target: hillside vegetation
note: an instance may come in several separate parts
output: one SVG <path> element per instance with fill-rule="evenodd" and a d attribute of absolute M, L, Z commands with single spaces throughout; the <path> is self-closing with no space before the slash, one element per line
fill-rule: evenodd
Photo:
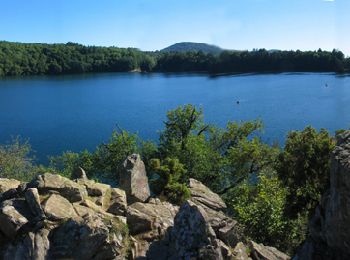
<path fill-rule="evenodd" d="M 76 43 L 58 44 L 28 44 L 22 43 L 0 42 L 0 76 L 34 75 L 51 74 L 85 73 L 94 72 L 125 72 L 132 71 L 155 72 L 190 72 L 223 73 L 264 72 L 345 72 L 350 70 L 350 58 L 345 58 L 342 52 L 335 50 L 329 52 L 320 50 L 304 52 L 298 51 L 268 51 L 264 49 L 249 51 L 223 51 L 218 54 L 208 53 L 204 50 L 183 52 L 184 51 L 145 52 L 132 48 L 85 46 Z"/>
<path fill-rule="evenodd" d="M 263 143 L 259 137 L 262 126 L 261 121 L 237 122 L 229 122 L 225 129 L 204 123 L 202 109 L 186 104 L 168 112 L 163 131 L 160 134 L 158 144 L 143 141 L 136 135 L 122 130 L 114 131 L 109 142 L 99 145 L 94 152 L 84 151 L 79 153 L 65 152 L 60 156 L 51 158 L 50 166 L 36 166 L 30 155 L 30 148 L 27 142 L 23 144 L 17 140 L 12 145 L 0 146 L 0 178 L 15 178 L 21 180 L 30 180 L 37 174 L 45 172 L 54 172 L 69 177 L 79 167 L 83 167 L 90 178 L 114 184 L 122 169 L 122 163 L 128 155 L 139 152 L 145 164 L 153 194 L 176 204 L 180 204 L 191 196 L 186 185 L 190 178 L 199 180 L 220 196 L 226 203 L 231 216 L 246 226 L 247 235 L 258 242 L 274 246 L 286 252 L 293 253 L 306 236 L 307 222 L 320 200 L 322 194 L 329 186 L 330 154 L 334 147 L 334 138 L 325 130 L 318 131 L 309 126 L 302 131 L 294 131 L 289 133 L 283 149 Z"/>
<path fill-rule="evenodd" d="M 200 51 L 204 53 L 217 54 L 221 53 L 224 50 L 217 46 L 204 43 L 184 42 L 180 42 L 182 43 L 177 43 L 167 47 L 161 50 L 161 52 L 198 52 Z"/>

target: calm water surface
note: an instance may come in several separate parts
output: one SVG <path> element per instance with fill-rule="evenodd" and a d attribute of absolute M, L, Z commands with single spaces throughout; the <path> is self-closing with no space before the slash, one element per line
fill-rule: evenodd
<path fill-rule="evenodd" d="M 46 155 L 54 155 L 66 150 L 79 151 L 85 148 L 92 150 L 100 143 L 107 140 L 117 124 L 128 131 L 137 132 L 143 138 L 156 140 L 167 110 L 172 109 L 181 104 L 190 103 L 204 107 L 205 121 L 224 126 L 230 120 L 243 120 L 262 119 L 265 125 L 263 139 L 268 142 L 278 141 L 282 144 L 288 131 L 295 129 L 301 129 L 308 125 L 318 128 L 324 127 L 333 132 L 337 129 L 350 127 L 350 77 L 327 74 L 286 74 L 242 75 L 215 77 L 209 77 L 205 75 L 175 75 L 157 74 L 145 75 L 133 73 L 110 73 L 106 74 L 76 75 L 72 76 L 43 76 L 0 79 L 0 143 L 5 143 L 15 136 L 19 135 L 24 138 L 28 138 L 41 162 L 45 162 Z"/>

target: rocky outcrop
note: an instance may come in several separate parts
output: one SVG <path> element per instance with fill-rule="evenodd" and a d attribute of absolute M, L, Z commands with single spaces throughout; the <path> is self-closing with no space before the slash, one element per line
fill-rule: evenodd
<path fill-rule="evenodd" d="M 162 240 L 151 243 L 147 255 L 148 259 L 211 259 L 226 260 L 230 259 L 277 260 L 289 260 L 289 257 L 276 249 L 272 247 L 267 247 L 261 244 L 258 244 L 252 241 L 246 245 L 242 242 L 236 243 L 234 247 L 230 247 L 219 238 L 210 224 L 210 219 L 203 207 L 190 200 L 181 206 L 174 220 L 174 226 L 168 229 Z"/>
<path fill-rule="evenodd" d="M 43 194 L 56 191 L 62 196 L 69 200 L 71 202 L 77 202 L 82 201 L 87 194 L 86 188 L 84 186 L 80 185 L 73 181 L 56 174 L 46 173 L 45 174 L 37 176 L 28 186 L 32 188 L 37 188 L 39 192 Z"/>
<path fill-rule="evenodd" d="M 199 181 L 190 178 L 188 185 L 191 195 L 191 201 L 195 204 L 202 207 L 206 213 L 208 221 L 215 232 L 217 237 L 228 245 L 234 247 L 239 241 L 244 241 L 243 230 L 241 226 L 236 221 L 231 218 L 227 217 L 225 213 L 227 207 L 224 201 L 220 197 L 219 195 L 213 192 L 207 187 Z"/>
<path fill-rule="evenodd" d="M 127 197 L 128 203 L 139 202 L 145 202 L 150 196 L 150 190 L 148 182 L 148 178 L 146 173 L 145 166 L 143 162 L 138 154 L 134 154 L 127 157 L 123 164 L 123 168 L 122 172 L 119 177 L 119 185 L 121 189 L 125 190 Z"/>
<path fill-rule="evenodd" d="M 58 175 L 48 173 L 38 176 L 28 185 L 21 189 L 16 189 L 10 194 L 6 191 L 7 197 L 13 196 L 2 200 L 0 207 L 0 259 L 31 259 L 35 260 L 54 259 L 126 259 L 129 248 L 129 237 L 125 217 L 121 216 L 126 213 L 126 196 L 124 191 L 91 181 L 84 177 L 73 181 Z"/>
<path fill-rule="evenodd" d="M 195 204 L 200 205 L 205 208 L 209 208 L 213 210 L 220 211 L 225 211 L 227 207 L 225 203 L 220 197 L 219 195 L 213 192 L 207 187 L 199 181 L 198 181 L 194 179 L 190 179 L 188 185 L 191 195 L 191 199 Z"/>
<path fill-rule="evenodd" d="M 294 259 L 350 259 L 350 171 L 350 131 L 346 131 L 337 137 L 337 145 L 331 157 L 330 188 L 323 196 L 320 205 L 316 210 L 315 214 L 309 224 L 309 235 L 303 246 Z"/>
<path fill-rule="evenodd" d="M 76 169 L 72 180 L 55 174 L 47 173 L 38 176 L 27 185 L 11 180 L 0 179 L 3 191 L 0 195 L 0 259 L 50 260 L 55 259 L 191 259 L 249 259 L 258 260 L 289 259 L 284 254 L 275 249 L 252 242 L 248 243 L 244 237 L 240 225 L 225 214 L 226 205 L 222 199 L 199 181 L 190 178 L 188 186 L 192 197 L 180 207 L 156 198 L 150 198 L 147 176 L 143 163 L 138 155 L 131 155 L 124 163 L 124 172 L 121 176 L 121 185 L 125 190 L 89 180 L 83 168 Z"/>

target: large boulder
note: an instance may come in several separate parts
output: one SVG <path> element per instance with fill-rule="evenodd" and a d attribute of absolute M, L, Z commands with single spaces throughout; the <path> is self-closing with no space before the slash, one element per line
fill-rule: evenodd
<path fill-rule="evenodd" d="M 51 231 L 50 238 L 50 246 L 49 255 L 51 259 L 125 259 L 127 252 L 127 248 L 128 238 L 126 233 L 125 224 L 121 222 L 116 218 L 107 218 L 96 213 L 95 215 L 86 217 L 83 221 L 79 222 L 79 221 L 70 220 L 64 223 L 57 228 Z"/>
<path fill-rule="evenodd" d="M 216 238 L 215 232 L 210 225 L 204 209 L 190 201 L 183 204 L 174 221 L 174 226 L 171 235 L 172 250 L 173 257 L 186 259 L 197 258 L 205 253 L 209 256 L 213 254 L 213 255 L 217 256 L 213 259 L 220 259 L 222 258 L 221 254 L 215 246 L 214 242 Z"/>
<path fill-rule="evenodd" d="M 21 183 L 20 181 L 13 179 L 0 178 L 0 194 L 4 193 L 12 189 L 16 189 Z"/>
<path fill-rule="evenodd" d="M 45 174 L 37 176 L 28 186 L 32 188 L 37 188 L 40 193 L 48 193 L 52 191 L 59 192 L 61 196 L 65 197 L 67 199 L 71 202 L 75 202 L 82 201 L 87 194 L 86 188 L 84 186 L 77 183 L 69 179 L 64 177 L 57 174 L 45 173 Z"/>
<path fill-rule="evenodd" d="M 277 250 L 276 248 L 272 247 L 265 246 L 261 244 L 255 243 L 254 241 L 250 241 L 249 244 L 250 253 L 251 257 L 255 260 L 287 260 L 291 259 L 289 256 Z"/>
<path fill-rule="evenodd" d="M 106 184 L 98 183 L 92 180 L 84 179 L 79 179 L 75 181 L 80 185 L 86 188 L 89 198 L 93 200 L 96 204 L 106 209 L 109 204 L 110 197 L 111 193 L 111 186 Z"/>
<path fill-rule="evenodd" d="M 350 131 L 346 131 L 342 134 L 337 136 L 337 145 L 331 157 L 330 188 L 323 196 L 321 202 L 309 224 L 309 235 L 302 248 L 297 254 L 296 259 L 350 259 L 350 243 L 346 242 L 350 240 Z"/>
<path fill-rule="evenodd" d="M 119 185 L 121 189 L 125 190 L 127 197 L 128 203 L 130 204 L 134 202 L 145 202 L 150 196 L 150 190 L 148 182 L 148 178 L 146 173 L 145 166 L 143 162 L 138 154 L 133 154 L 129 156 L 124 162 L 122 171 L 119 176 Z"/>
<path fill-rule="evenodd" d="M 214 231 L 209 224 L 207 216 L 203 208 L 190 201 L 188 201 L 182 205 L 174 220 L 174 224 L 173 228 L 169 229 L 168 234 L 164 237 L 163 241 L 152 243 L 147 254 L 148 259 L 224 259 L 221 249 L 222 249 L 222 243 L 217 239 Z"/>
<path fill-rule="evenodd" d="M 40 197 L 37 189 L 35 188 L 30 188 L 26 190 L 25 194 L 25 198 L 28 205 L 33 215 L 36 216 L 41 219 L 42 218 L 46 217 L 45 216 L 44 212 L 41 206 Z"/>
<path fill-rule="evenodd" d="M 207 187 L 199 181 L 198 181 L 194 179 L 190 179 L 188 185 L 191 195 L 191 201 L 192 201 L 196 204 L 218 211 L 222 211 L 226 210 L 227 207 L 225 203 L 220 197 L 219 195 L 213 192 Z"/>
<path fill-rule="evenodd" d="M 178 207 L 171 204 L 167 202 L 160 202 L 159 200 L 155 200 L 150 203 L 143 203 L 137 202 L 129 206 L 127 212 L 127 220 L 130 231 L 132 235 L 138 235 L 142 234 L 147 233 L 147 236 L 154 238 L 161 238 L 169 227 L 173 226 L 174 222 L 174 217 L 178 211 Z M 152 232 L 150 234 L 148 232 Z"/>
<path fill-rule="evenodd" d="M 174 225 L 174 218 L 178 211 L 178 207 L 171 204 L 167 202 L 162 202 L 158 199 L 152 199 L 147 203 L 143 203 L 137 202 L 129 206 L 127 212 L 127 221 L 130 232 L 132 236 L 132 254 L 133 258 L 145 257 L 146 253 L 149 248 L 151 242 L 163 239 L 169 228 Z"/>
<path fill-rule="evenodd" d="M 3 202 L 0 206 L 0 229 L 8 238 L 13 239 L 17 234 L 20 229 L 29 222 L 29 220 L 33 217 L 27 204 L 24 199 L 14 199 L 8 200 Z"/>
<path fill-rule="evenodd" d="M 47 217 L 53 220 L 58 220 L 69 219 L 77 217 L 77 215 L 72 204 L 66 199 L 63 197 L 57 194 L 52 194 L 43 204 L 43 208 L 45 213 Z"/>
<path fill-rule="evenodd" d="M 108 212 L 115 215 L 125 215 L 127 210 L 127 200 L 125 191 L 118 188 L 112 188 L 110 194 L 110 198 L 108 206 L 107 211 Z"/>
<path fill-rule="evenodd" d="M 224 201 L 220 197 L 220 196 L 212 191 L 207 187 L 199 181 L 194 179 L 190 179 L 188 185 L 191 195 L 191 201 L 205 210 L 207 217 L 209 223 L 215 232 L 218 238 L 224 242 L 231 247 L 235 247 L 237 243 L 241 241 L 245 241 L 243 233 L 243 229 L 238 222 L 228 217 L 225 213 L 227 207 Z"/>
<path fill-rule="evenodd" d="M 16 243 L 10 244 L 5 250 L 3 259 L 20 260 L 44 260 L 48 259 L 48 252 L 50 244 L 48 237 L 50 231 L 46 229 L 42 229 L 36 232 L 30 232 L 17 240 Z"/>

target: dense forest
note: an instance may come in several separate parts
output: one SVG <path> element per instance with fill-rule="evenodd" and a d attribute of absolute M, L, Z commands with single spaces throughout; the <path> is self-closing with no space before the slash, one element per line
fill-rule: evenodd
<path fill-rule="evenodd" d="M 157 143 L 143 141 L 135 134 L 129 133 L 121 129 L 114 131 L 109 141 L 98 146 L 94 151 L 66 152 L 59 156 L 50 158 L 50 166 L 37 166 L 31 154 L 30 145 L 17 139 L 12 144 L 0 146 L 0 178 L 13 178 L 27 182 L 37 174 L 51 172 L 70 177 L 77 167 L 84 167 L 89 178 L 113 184 L 122 170 L 122 163 L 129 154 L 139 153 L 145 163 L 153 194 L 176 204 L 180 204 L 191 196 L 186 184 L 190 177 L 199 180 L 221 196 L 227 203 L 230 215 L 245 226 L 246 235 L 256 241 L 273 246 L 292 254 L 304 240 L 307 233 L 307 223 L 325 190 L 329 187 L 330 155 L 335 145 L 334 138 L 324 129 L 318 131 L 311 127 L 289 133 L 283 148 L 262 142 L 260 138 L 263 124 L 259 121 L 229 122 L 225 128 L 207 124 L 203 119 L 203 109 L 186 104 L 168 112 Z"/>
<path fill-rule="evenodd" d="M 99 72 L 123 72 L 132 71 L 155 72 L 203 72 L 215 74 L 222 73 L 262 72 L 350 72 L 350 58 L 346 58 L 342 52 L 335 50 L 331 52 L 321 50 L 304 52 L 300 51 L 268 51 L 264 49 L 249 51 L 223 51 L 217 54 L 206 53 L 201 51 L 187 52 L 143 52 L 137 49 L 129 48 L 86 46 L 74 43 L 60 44 L 32 44 L 5 42 L 0 42 L 0 76 L 56 74 Z"/>

